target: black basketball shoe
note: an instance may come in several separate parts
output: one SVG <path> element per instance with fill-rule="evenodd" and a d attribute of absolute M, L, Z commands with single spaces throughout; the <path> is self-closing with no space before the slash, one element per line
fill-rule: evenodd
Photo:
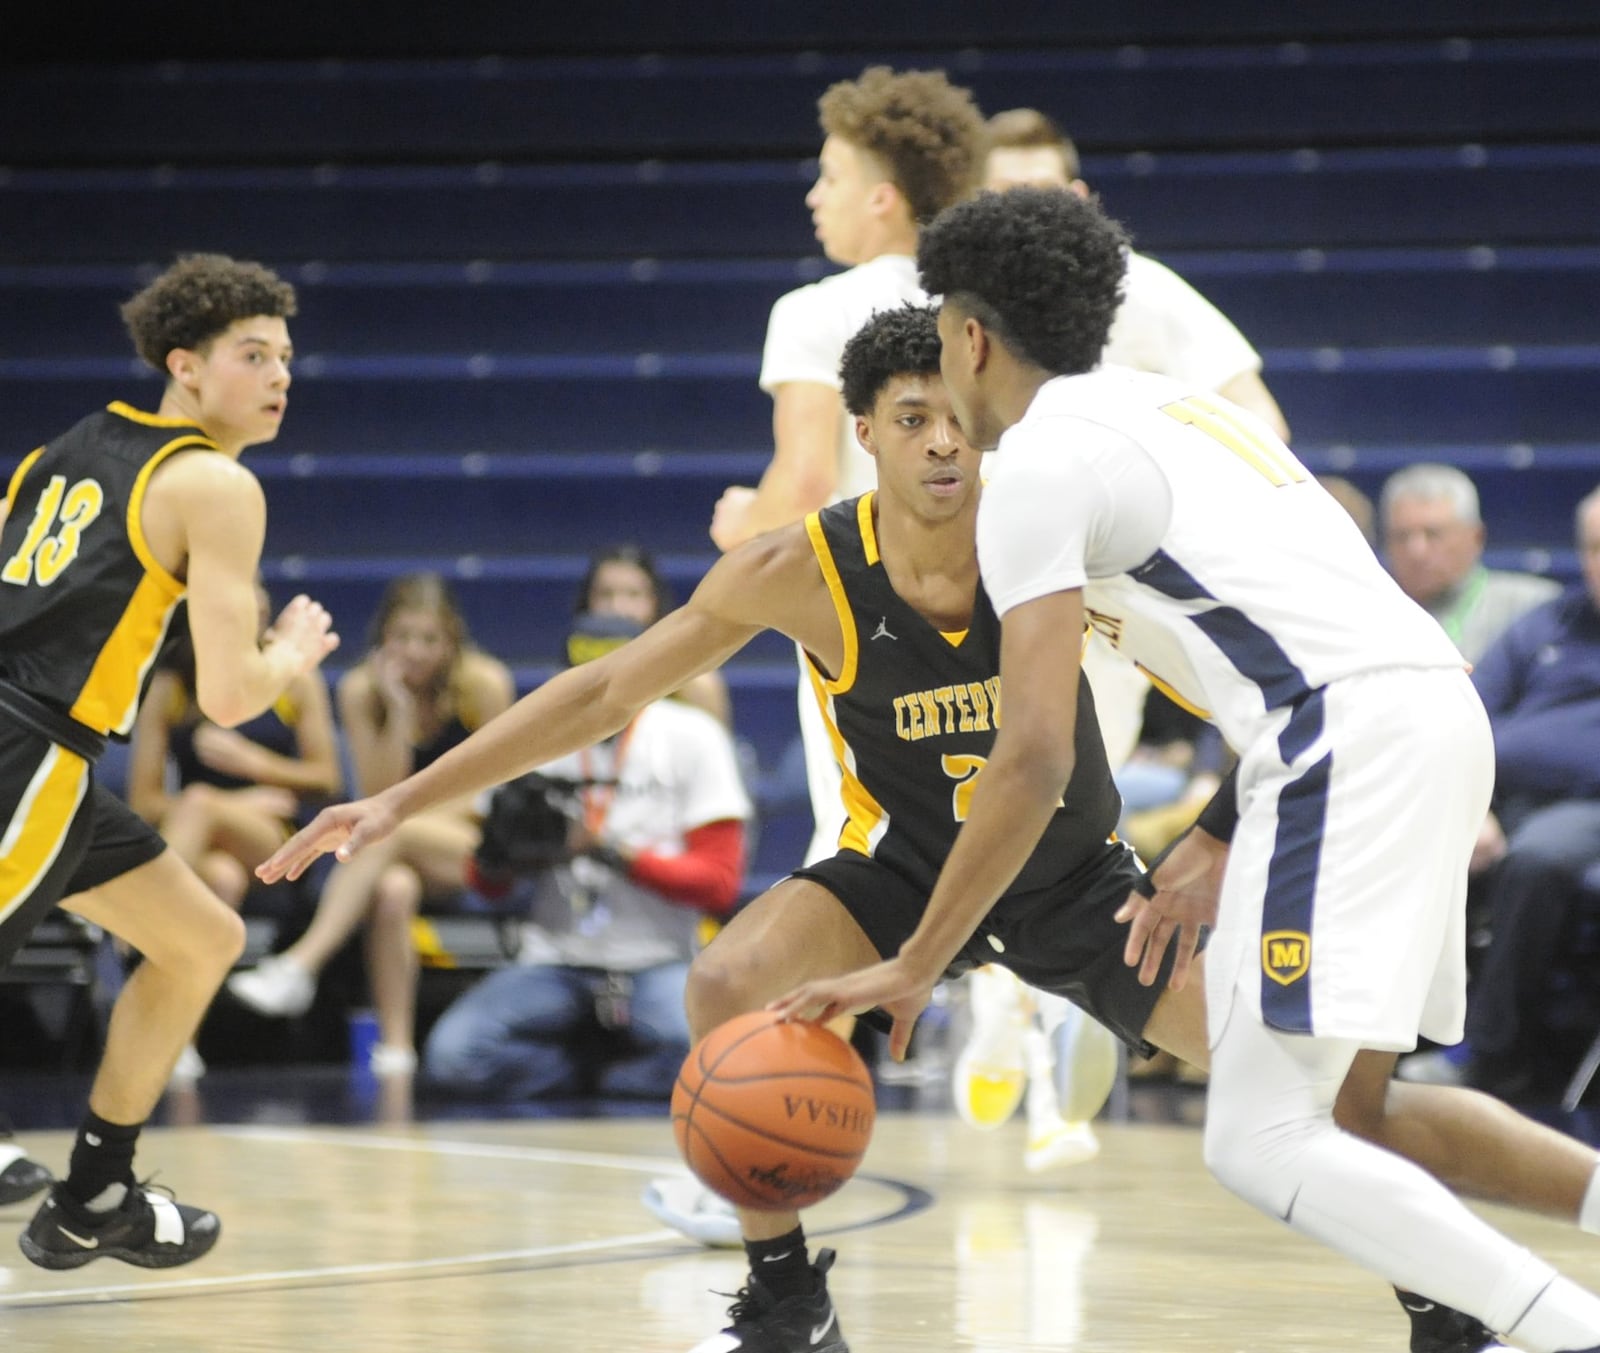
<path fill-rule="evenodd" d="M 94 1213 L 78 1205 L 58 1183 L 51 1191 L 18 1241 L 25 1256 L 36 1265 L 57 1270 L 77 1268 L 104 1256 L 145 1268 L 168 1268 L 188 1263 L 206 1254 L 220 1237 L 220 1221 L 212 1212 L 178 1203 L 163 1193 L 152 1192 L 147 1184 L 133 1185 L 121 1205 L 108 1213 Z"/>
<path fill-rule="evenodd" d="M 1415 1294 L 1396 1288 L 1396 1295 L 1411 1320 L 1412 1330 L 1410 1345 L 1411 1353 L 1490 1353 L 1510 1349 L 1495 1334 L 1474 1317 Z"/>
<path fill-rule="evenodd" d="M 820 1250 L 811 1268 L 817 1283 L 811 1295 L 779 1299 L 752 1273 L 748 1285 L 738 1292 L 730 1311 L 731 1325 L 697 1346 L 692 1353 L 849 1353 L 826 1283 L 826 1274 L 837 1256 L 832 1249 Z"/>
<path fill-rule="evenodd" d="M 28 1199 L 53 1183 L 53 1176 L 47 1168 L 30 1158 L 0 1132 L 0 1206 L 6 1206 Z"/>

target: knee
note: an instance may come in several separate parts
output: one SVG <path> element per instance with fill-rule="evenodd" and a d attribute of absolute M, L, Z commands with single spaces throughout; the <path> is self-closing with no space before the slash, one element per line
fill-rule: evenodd
<path fill-rule="evenodd" d="M 685 985 L 684 1004 L 692 1037 L 699 1038 L 716 1026 L 735 1016 L 756 1008 L 772 997 L 760 986 L 758 970 L 746 950 L 731 948 L 719 953 L 719 946 L 715 942 L 696 956 L 690 967 Z"/>
<path fill-rule="evenodd" d="M 204 910 L 203 920 L 186 928 L 184 943 L 188 951 L 178 959 L 182 965 L 216 978 L 230 971 L 244 951 L 246 940 L 245 925 L 238 913 L 213 896 L 210 905 Z"/>
<path fill-rule="evenodd" d="M 374 889 L 373 904 L 373 920 L 375 924 L 387 927 L 408 927 L 420 910 L 423 891 L 421 877 L 407 865 L 392 865 L 381 874 Z"/>
<path fill-rule="evenodd" d="M 448 1010 L 437 1022 L 425 1041 L 422 1058 L 424 1075 L 431 1081 L 444 1088 L 463 1089 L 477 1088 L 485 1079 L 489 1061 L 480 1055 L 477 1038 L 468 1022 L 452 1018 Z"/>
<path fill-rule="evenodd" d="M 1206 1167 L 1217 1181 L 1237 1196 L 1271 1216 L 1287 1220 L 1307 1171 L 1307 1162 L 1321 1140 L 1338 1135 L 1331 1114 L 1273 1120 L 1252 1118 L 1249 1114 L 1211 1111 L 1220 1098 L 1213 1092 L 1209 1101 L 1203 1148 Z"/>
<path fill-rule="evenodd" d="M 210 784 L 197 782 L 186 786 L 180 791 L 170 811 L 180 814 L 193 815 L 207 815 L 215 808 L 221 797 L 221 790 Z"/>
<path fill-rule="evenodd" d="M 249 889 L 250 875 L 243 865 L 232 856 L 222 851 L 209 851 L 200 863 L 197 871 L 210 889 L 228 906 L 235 911 L 239 910 Z"/>
<path fill-rule="evenodd" d="M 1253 1134 L 1240 1128 L 1240 1124 L 1224 1122 L 1222 1116 L 1208 1113 L 1203 1140 L 1203 1158 L 1207 1170 L 1224 1188 L 1257 1207 L 1271 1211 L 1271 1190 L 1265 1186 L 1266 1171 Z"/>

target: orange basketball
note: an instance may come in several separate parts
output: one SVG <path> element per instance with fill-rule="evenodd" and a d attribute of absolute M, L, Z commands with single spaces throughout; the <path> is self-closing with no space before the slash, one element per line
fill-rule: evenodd
<path fill-rule="evenodd" d="M 736 1206 L 769 1212 L 804 1208 L 836 1192 L 856 1171 L 869 1142 L 875 1119 L 874 1089 L 866 1064 L 850 1045 L 820 1024 L 781 1021 L 768 1011 L 755 1011 L 733 1018 L 710 1032 L 688 1054 L 675 1085 L 671 1105 L 675 1138 L 686 1163 L 703 1184 Z"/>

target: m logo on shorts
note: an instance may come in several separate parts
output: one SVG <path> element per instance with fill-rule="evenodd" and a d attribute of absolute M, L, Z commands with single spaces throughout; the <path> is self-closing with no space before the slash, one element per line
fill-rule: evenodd
<path fill-rule="evenodd" d="M 1311 948 L 1310 936 L 1304 932 L 1280 930 L 1263 933 L 1262 941 L 1262 964 L 1265 975 L 1281 985 L 1288 986 L 1306 975 L 1310 968 Z"/>

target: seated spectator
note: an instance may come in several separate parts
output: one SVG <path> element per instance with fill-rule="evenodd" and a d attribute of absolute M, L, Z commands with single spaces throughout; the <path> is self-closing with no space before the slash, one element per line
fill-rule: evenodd
<path fill-rule="evenodd" d="M 164 840 L 229 905 L 238 910 L 250 888 L 254 868 L 272 853 L 294 826 L 342 788 L 337 743 L 327 688 L 319 672 L 297 677 L 270 710 L 230 730 L 202 718 L 195 698 L 193 649 L 186 635 L 154 674 L 131 736 L 127 798 L 134 811 L 158 829 Z M 271 613 L 268 593 L 257 585 L 264 633 Z"/>
<path fill-rule="evenodd" d="M 426 898 L 452 894 L 463 888 L 466 864 L 478 844 L 481 818 L 473 802 L 464 799 L 415 816 L 378 846 L 330 870 L 309 929 L 288 949 L 229 979 L 228 989 L 247 1006 L 266 1016 L 296 1016 L 310 1009 L 321 972 L 356 931 L 365 924 L 367 973 L 380 1029 L 371 1067 L 379 1075 L 406 1075 L 415 1069 L 414 1020 L 418 960 L 411 925 Z M 336 695 L 359 794 L 374 795 L 433 761 L 512 703 L 513 677 L 505 664 L 472 646 L 461 611 L 442 578 L 419 573 L 395 580 L 386 590 L 370 629 L 368 657 L 341 678 Z"/>
<path fill-rule="evenodd" d="M 1535 575 L 1487 569 L 1481 561 L 1485 540 L 1477 490 L 1469 477 L 1456 467 L 1422 462 L 1398 471 L 1386 481 L 1380 495 L 1384 558 L 1400 588 L 1437 619 L 1468 661 L 1475 662 L 1514 619 L 1561 593 L 1558 583 Z"/>
<path fill-rule="evenodd" d="M 1496 755 L 1495 799 L 1472 860 L 1490 938 L 1470 983 L 1465 1043 L 1447 1052 L 1422 1053 L 1401 1062 L 1402 1079 L 1467 1083 L 1511 1098 L 1530 1089 L 1547 1036 L 1544 1018 L 1552 971 L 1558 970 L 1583 904 L 1582 876 L 1600 859 L 1600 617 L 1600 489 L 1579 503 L 1576 522 L 1584 584 L 1520 617 L 1480 659 L 1472 675 L 1493 724 Z"/>
<path fill-rule="evenodd" d="M 671 608 L 671 596 L 651 556 L 634 545 L 620 545 L 594 555 L 580 588 L 574 610 L 576 615 L 587 613 L 622 616 L 648 628 Z M 696 678 L 672 697 L 708 712 L 725 727 L 732 727 L 732 709 L 726 682 L 719 672 L 711 671 Z"/>
<path fill-rule="evenodd" d="M 435 1023 L 425 1046 L 424 1073 L 438 1087 L 462 1095 L 521 1100 L 586 1093 L 666 1099 L 690 1044 L 683 992 L 704 917 L 725 917 L 736 903 L 743 874 L 744 826 L 751 813 L 729 734 L 712 716 L 675 698 L 650 704 L 615 738 L 545 766 L 496 794 L 542 781 L 570 786 L 571 819 L 557 865 L 541 870 L 518 961 L 489 975 L 457 999 Z M 569 653 L 574 663 L 592 658 L 641 631 L 639 622 L 608 609 L 615 600 L 586 586 L 597 607 L 577 616 Z M 497 841 L 495 864 L 518 852 Z M 550 858 L 539 842 L 529 842 L 532 856 Z"/>

